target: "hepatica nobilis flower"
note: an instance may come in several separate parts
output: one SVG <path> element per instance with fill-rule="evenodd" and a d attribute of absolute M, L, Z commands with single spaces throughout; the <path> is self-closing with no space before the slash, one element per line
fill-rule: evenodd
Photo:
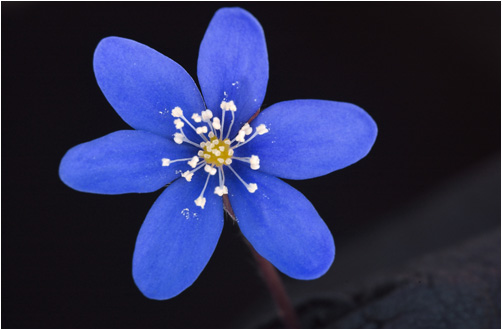
<path fill-rule="evenodd" d="M 268 80 L 268 58 L 264 34 L 259 22 L 248 12 L 239 8 L 225 8 L 216 12 L 200 45 L 197 73 L 202 95 L 190 75 L 177 63 L 149 47 L 128 39 L 109 37 L 100 42 L 94 54 L 94 71 L 99 86 L 112 107 L 135 130 L 122 130 L 74 147 L 63 157 L 59 171 L 62 182 L 79 191 L 104 194 L 142 193 L 156 191 L 171 183 L 158 198 L 148 213 L 137 238 L 133 259 L 133 277 L 142 294 L 153 299 L 167 299 L 178 295 L 195 281 L 212 255 L 222 230 L 224 219 L 222 196 L 227 193 L 240 229 L 257 252 L 290 277 L 307 280 L 318 278 L 328 270 L 334 259 L 335 249 L 331 233 L 312 205 L 301 193 L 277 178 L 306 179 L 324 175 L 347 166 L 363 158 L 371 148 L 377 136 L 377 125 L 366 112 L 353 104 L 320 100 L 296 100 L 277 103 L 263 110 L 253 121 L 248 122 L 262 105 Z"/>

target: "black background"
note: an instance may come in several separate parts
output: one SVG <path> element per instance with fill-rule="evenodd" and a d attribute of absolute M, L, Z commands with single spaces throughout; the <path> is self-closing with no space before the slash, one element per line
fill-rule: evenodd
<path fill-rule="evenodd" d="M 162 302 L 147 300 L 135 287 L 131 274 L 131 261 L 136 235 L 146 214 L 160 192 L 138 195 L 105 196 L 79 193 L 65 186 L 58 178 L 59 160 L 73 146 L 128 127 L 111 108 L 96 84 L 92 69 L 93 52 L 100 39 L 112 35 L 129 38 L 148 45 L 175 60 L 195 78 L 198 48 L 210 19 L 219 7 L 237 5 L 230 3 L 9 3 L 2 2 L 2 327 L 239 327 L 243 319 L 253 319 L 253 306 L 270 304 L 267 292 L 254 268 L 252 258 L 241 240 L 237 227 L 227 222 L 214 256 L 195 284 L 176 298 Z M 352 102 L 364 108 L 378 123 L 379 135 L 371 153 L 358 163 L 345 169 L 317 179 L 289 182 L 309 198 L 334 234 L 339 259 L 345 244 L 361 233 L 384 223 L 387 215 L 430 193 L 438 186 L 500 153 L 500 3 L 261 3 L 237 3 L 250 12 L 262 23 L 267 40 L 270 65 L 270 78 L 264 107 L 283 100 L 313 98 Z M 287 286 L 305 288 L 314 284 L 285 278 Z M 335 262 L 326 277 L 348 271 Z"/>

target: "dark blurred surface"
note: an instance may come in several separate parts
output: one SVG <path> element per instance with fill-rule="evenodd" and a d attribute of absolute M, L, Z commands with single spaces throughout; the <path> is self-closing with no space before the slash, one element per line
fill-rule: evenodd
<path fill-rule="evenodd" d="M 338 240 L 338 268 L 317 281 L 304 285 L 294 281 L 287 282 L 305 327 L 322 328 L 500 328 L 501 310 L 500 279 L 500 215 L 493 211 L 500 208 L 500 157 L 495 157 L 470 170 L 462 172 L 399 210 L 362 230 L 356 238 Z M 255 306 L 249 314 L 248 325 L 252 327 L 268 328 L 280 326 L 280 322 L 272 312 L 271 304 L 267 306 Z M 262 315 L 258 321 L 251 315 Z"/>
<path fill-rule="evenodd" d="M 261 22 L 268 42 L 270 79 L 264 107 L 288 99 L 313 98 L 352 102 L 366 109 L 379 125 L 379 135 L 371 153 L 359 163 L 324 177 L 305 181 L 288 181 L 310 199 L 331 230 L 337 245 L 337 257 L 330 271 L 318 281 L 305 282 L 284 278 L 295 303 L 321 292 L 343 292 L 347 283 L 354 291 L 363 290 L 355 279 L 386 268 L 385 277 L 393 280 L 401 266 L 424 254 L 455 246 L 490 229 L 500 234 L 500 12 L 500 3 L 307 3 L 238 3 Z M 131 276 L 131 261 L 136 235 L 148 210 L 159 193 L 106 196 L 79 193 L 65 186 L 58 178 L 59 160 L 70 147 L 128 127 L 112 109 L 96 84 L 92 70 L 92 56 L 99 39 L 113 35 L 135 39 L 174 59 L 195 78 L 198 48 L 211 17 L 218 8 L 235 3 L 35 3 L 2 2 L 2 327 L 9 328 L 206 327 L 240 327 L 273 309 L 237 227 L 228 221 L 213 257 L 195 284 L 176 298 L 162 302 L 148 300 L 136 289 Z M 465 199 L 439 198 L 443 191 L 463 192 Z M 492 170 L 485 183 L 477 185 L 464 178 L 483 177 L 489 166 Z"/>

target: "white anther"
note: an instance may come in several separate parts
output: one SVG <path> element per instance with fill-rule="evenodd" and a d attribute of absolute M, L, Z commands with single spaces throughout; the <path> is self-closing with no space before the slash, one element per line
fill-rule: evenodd
<path fill-rule="evenodd" d="M 231 156 L 233 156 L 234 152 L 234 150 L 233 149 L 229 149 L 228 151 L 228 155 Z"/>
<path fill-rule="evenodd" d="M 217 161 L 222 164 L 226 161 L 222 158 L 218 158 Z"/>
<path fill-rule="evenodd" d="M 189 182 L 191 181 L 194 173 L 190 171 L 185 171 L 187 172 L 182 173 L 182 177 L 183 177 Z"/>
<path fill-rule="evenodd" d="M 237 109 L 235 104 L 233 100 L 232 100 L 228 102 L 224 101 L 221 102 L 220 106 L 223 111 L 236 111 Z"/>
<path fill-rule="evenodd" d="M 215 175 L 217 171 L 217 169 L 213 167 L 212 167 L 209 165 L 205 165 L 204 170 L 211 175 Z"/>
<path fill-rule="evenodd" d="M 206 198 L 202 197 L 204 196 L 200 196 L 195 200 L 194 201 L 196 205 L 201 207 L 203 210 L 206 202 Z"/>
<path fill-rule="evenodd" d="M 202 119 L 200 115 L 196 113 L 194 113 L 191 118 L 195 121 L 193 122 L 199 123 L 203 120 Z"/>
<path fill-rule="evenodd" d="M 235 141 L 240 142 L 244 142 L 245 140 L 245 132 L 244 130 L 240 130 L 238 134 L 235 139 Z"/>
<path fill-rule="evenodd" d="M 260 124 L 257 128 L 256 126 L 256 132 L 258 135 L 262 135 L 268 132 L 269 132 L 269 131 L 264 124 Z"/>
<path fill-rule="evenodd" d="M 251 169 L 256 170 L 258 170 L 260 167 L 260 160 L 258 156 L 254 155 L 253 154 L 250 158 L 250 165 Z"/>
<path fill-rule="evenodd" d="M 181 117 L 183 116 L 183 112 L 181 108 L 179 107 L 174 107 L 176 108 L 172 109 L 171 114 L 174 117 Z"/>
<path fill-rule="evenodd" d="M 232 144 L 231 143 L 231 141 L 227 139 L 228 140 L 224 140 L 224 143 L 228 145 Z"/>
<path fill-rule="evenodd" d="M 211 110 L 207 109 L 207 110 L 201 112 L 202 118 L 202 120 L 206 122 L 211 120 L 210 119 L 213 117 L 213 114 Z"/>
<path fill-rule="evenodd" d="M 217 139 L 213 140 L 211 143 L 213 149 L 216 145 L 220 144 L 219 143 L 219 140 Z"/>
<path fill-rule="evenodd" d="M 221 197 L 222 196 L 224 195 L 222 194 L 228 194 L 228 188 L 225 186 L 219 187 L 221 186 L 217 186 L 214 191 L 214 193 Z"/>
<path fill-rule="evenodd" d="M 227 158 L 225 161 L 226 166 L 227 165 L 230 165 L 232 163 L 232 159 L 231 158 Z"/>
<path fill-rule="evenodd" d="M 211 155 L 209 154 L 204 154 L 204 158 L 207 159 L 211 158 Z"/>
<path fill-rule="evenodd" d="M 184 127 L 184 123 L 181 119 L 177 118 L 178 119 L 174 120 L 174 123 L 176 127 L 176 129 L 182 129 L 180 128 Z"/>
<path fill-rule="evenodd" d="M 223 146 L 221 146 L 217 148 L 222 152 L 225 151 L 225 147 Z"/>
<path fill-rule="evenodd" d="M 197 127 L 196 130 L 197 134 L 201 134 L 209 132 L 208 131 L 207 126 L 203 126 L 201 127 Z"/>
<path fill-rule="evenodd" d="M 174 136 L 174 141 L 178 144 L 182 144 L 184 140 L 184 135 L 181 133 L 175 133 Z"/>
<path fill-rule="evenodd" d="M 162 158 L 162 166 L 169 166 L 170 164 L 170 159 L 164 158 Z"/>
<path fill-rule="evenodd" d="M 214 148 L 211 152 L 216 156 L 220 156 L 221 154 L 221 152 L 219 150 L 215 149 Z"/>
<path fill-rule="evenodd" d="M 244 130 L 246 135 L 250 135 L 252 133 L 253 129 L 247 122 L 241 129 L 242 130 Z"/>
<path fill-rule="evenodd" d="M 214 117 L 212 123 L 212 124 L 214 128 L 214 129 L 219 130 L 221 129 L 221 123 L 219 118 L 218 117 Z"/>
<path fill-rule="evenodd" d="M 213 132 L 211 130 L 208 135 L 210 139 L 211 138 L 215 136 Z"/>
<path fill-rule="evenodd" d="M 204 148 L 206 146 L 206 142 L 200 142 L 199 144 L 200 148 Z"/>
<path fill-rule="evenodd" d="M 253 183 L 249 183 L 246 187 L 249 192 L 252 193 L 253 193 L 258 189 L 257 184 Z"/>
<path fill-rule="evenodd" d="M 199 157 L 203 157 L 204 155 L 204 151 L 203 150 L 199 150 L 197 154 Z"/>
<path fill-rule="evenodd" d="M 196 167 L 199 160 L 199 157 L 197 156 L 193 156 L 191 160 L 188 162 L 188 166 L 189 165 L 193 168 L 195 168 Z"/>

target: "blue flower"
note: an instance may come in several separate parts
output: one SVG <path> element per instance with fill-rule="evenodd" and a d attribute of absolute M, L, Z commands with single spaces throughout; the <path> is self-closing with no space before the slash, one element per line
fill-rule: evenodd
<path fill-rule="evenodd" d="M 122 119 L 135 129 L 118 131 L 70 149 L 62 160 L 59 172 L 62 182 L 79 191 L 104 194 L 142 193 L 155 191 L 172 182 L 158 198 L 148 213 L 137 238 L 133 259 L 133 277 L 142 294 L 153 299 L 167 299 L 178 295 L 195 281 L 211 257 L 223 228 L 222 195 L 228 194 L 241 231 L 258 252 L 284 273 L 294 278 L 307 280 L 318 278 L 328 270 L 334 259 L 335 249 L 331 233 L 312 205 L 301 193 L 277 178 L 306 179 L 321 176 L 355 163 L 368 153 L 376 139 L 377 127 L 371 117 L 362 109 L 352 104 L 320 100 L 296 100 L 277 103 L 264 110 L 250 124 L 246 123 L 260 107 L 264 98 L 268 79 L 268 58 L 264 34 L 259 22 L 245 10 L 238 8 L 225 8 L 216 12 L 200 45 L 197 74 L 204 99 L 194 81 L 181 66 L 153 49 L 131 40 L 115 37 L 104 38 L 99 44 L 94 55 L 94 70 L 98 84 L 109 102 Z"/>

